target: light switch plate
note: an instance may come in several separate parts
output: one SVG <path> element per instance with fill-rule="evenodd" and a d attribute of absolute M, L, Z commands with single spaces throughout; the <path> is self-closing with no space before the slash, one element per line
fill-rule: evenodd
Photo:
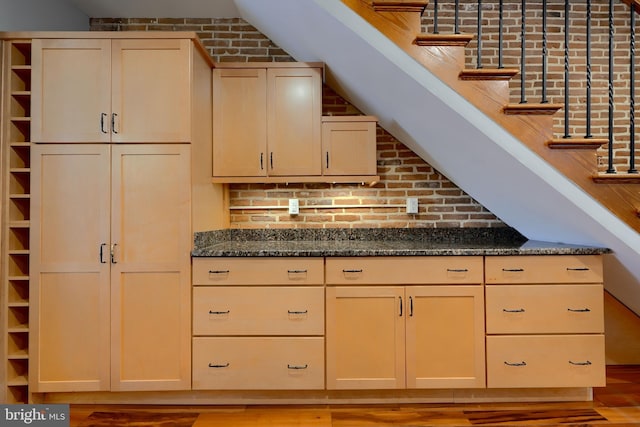
<path fill-rule="evenodd" d="M 406 203 L 406 210 L 407 214 L 417 214 L 418 212 L 418 200 L 419 199 L 410 197 L 411 198 L 407 198 Z"/>
<path fill-rule="evenodd" d="M 298 215 L 299 213 L 299 203 L 298 199 L 289 199 L 289 205 L 288 210 L 290 215 Z"/>

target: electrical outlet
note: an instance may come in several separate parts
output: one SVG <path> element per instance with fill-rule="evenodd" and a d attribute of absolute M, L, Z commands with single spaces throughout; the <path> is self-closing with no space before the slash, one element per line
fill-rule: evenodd
<path fill-rule="evenodd" d="M 299 213 L 299 203 L 298 199 L 289 199 L 289 201 L 288 210 L 290 215 L 298 215 Z"/>
<path fill-rule="evenodd" d="M 411 198 L 407 198 L 406 203 L 406 210 L 407 214 L 417 214 L 418 212 L 418 200 L 419 199 L 410 197 Z"/>

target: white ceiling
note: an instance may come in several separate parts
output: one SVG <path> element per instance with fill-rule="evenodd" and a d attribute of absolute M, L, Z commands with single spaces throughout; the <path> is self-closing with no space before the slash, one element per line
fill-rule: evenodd
<path fill-rule="evenodd" d="M 239 17 L 240 15 L 233 0 L 67 0 L 88 16 L 93 18 L 106 17 L 116 18 L 139 17 L 172 18 L 187 18 Z"/>

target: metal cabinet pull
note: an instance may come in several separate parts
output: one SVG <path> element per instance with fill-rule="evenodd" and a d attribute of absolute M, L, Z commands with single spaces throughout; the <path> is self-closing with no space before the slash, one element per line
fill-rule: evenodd
<path fill-rule="evenodd" d="M 400 307 L 399 305 L 400 310 L 399 315 L 401 318 L 403 315 L 403 301 L 401 295 L 399 298 Z"/>
<path fill-rule="evenodd" d="M 260 170 L 264 170 L 264 153 L 260 153 Z"/>
<path fill-rule="evenodd" d="M 289 274 L 301 274 L 306 273 L 309 271 L 305 269 L 301 270 L 287 270 Z"/>
<path fill-rule="evenodd" d="M 451 269 L 447 268 L 447 272 L 452 272 L 459 273 L 468 272 L 469 270 L 465 268 L 461 269 Z"/>
<path fill-rule="evenodd" d="M 231 271 L 229 270 L 209 270 L 208 274 L 227 274 Z"/>
<path fill-rule="evenodd" d="M 228 362 L 225 364 L 214 364 L 210 363 L 207 365 L 211 368 L 225 368 L 230 366 L 230 363 Z"/>
<path fill-rule="evenodd" d="M 288 314 L 293 315 L 298 315 L 307 314 L 308 312 L 308 310 L 300 311 L 296 311 L 288 310 Z"/>
<path fill-rule="evenodd" d="M 230 310 L 222 311 L 215 311 L 209 310 L 209 314 L 216 315 L 220 315 L 229 314 L 230 312 Z"/>
<path fill-rule="evenodd" d="M 270 152 L 270 167 L 273 171 L 273 152 Z"/>
<path fill-rule="evenodd" d="M 308 368 L 308 364 L 300 365 L 294 365 L 288 364 L 287 367 L 288 369 L 293 370 L 301 370 L 306 369 Z"/>
<path fill-rule="evenodd" d="M 363 271 L 363 269 L 342 269 L 343 273 L 362 273 Z"/>
<path fill-rule="evenodd" d="M 105 118 L 107 117 L 107 113 L 101 113 L 100 124 L 101 133 L 106 134 L 108 133 L 108 129 L 107 131 L 104 126 Z"/>
<path fill-rule="evenodd" d="M 587 366 L 592 365 L 592 361 L 591 363 L 589 360 L 587 360 L 583 362 L 576 362 L 569 360 L 569 364 L 577 366 Z"/>
<path fill-rule="evenodd" d="M 410 310 L 409 312 L 409 316 L 412 317 L 413 317 L 413 297 L 411 296 L 410 295 L 409 300 L 410 304 L 409 305 Z"/>
<path fill-rule="evenodd" d="M 327 150 L 326 155 L 326 169 L 329 169 L 329 153 Z"/>
<path fill-rule="evenodd" d="M 578 309 L 567 308 L 567 311 L 572 312 L 576 312 L 581 313 L 588 312 L 592 311 L 588 308 Z"/>
<path fill-rule="evenodd" d="M 115 118 L 119 115 L 116 113 L 112 113 L 111 122 L 111 127 L 112 131 L 114 134 L 118 134 L 118 132 L 115 125 Z"/>
<path fill-rule="evenodd" d="M 524 270 L 523 268 L 507 269 L 503 268 L 502 271 L 505 272 L 524 272 Z"/>
<path fill-rule="evenodd" d="M 503 308 L 503 312 L 510 313 L 520 313 L 525 312 L 525 309 L 521 308 L 517 309 L 507 309 Z"/>
<path fill-rule="evenodd" d="M 110 256 L 112 265 L 113 264 L 117 264 L 117 262 L 115 259 L 115 249 L 118 245 L 119 244 L 115 243 L 111 245 Z"/>
<path fill-rule="evenodd" d="M 107 243 L 102 243 L 101 245 L 100 243 L 99 257 L 100 263 L 104 264 L 107 262 L 104 260 L 103 253 L 104 247 L 107 246 Z"/>
<path fill-rule="evenodd" d="M 525 361 L 519 362 L 506 362 L 505 360 L 504 364 L 508 366 L 516 367 L 520 367 L 525 366 L 527 365 Z"/>
<path fill-rule="evenodd" d="M 568 271 L 588 271 L 591 269 L 584 267 L 574 268 L 568 267 L 565 269 Z"/>

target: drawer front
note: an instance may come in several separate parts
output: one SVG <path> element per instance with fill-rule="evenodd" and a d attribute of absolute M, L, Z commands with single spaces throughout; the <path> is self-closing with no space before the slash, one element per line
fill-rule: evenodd
<path fill-rule="evenodd" d="M 193 292 L 193 335 L 324 335 L 324 287 L 303 286 L 301 287 L 194 287 Z"/>
<path fill-rule="evenodd" d="M 193 285 L 322 285 L 324 281 L 324 258 L 234 258 L 221 257 L 217 258 L 193 258 Z"/>
<path fill-rule="evenodd" d="M 602 257 L 598 255 L 575 256 L 565 255 L 555 256 L 488 256 L 485 260 L 485 276 L 487 284 L 555 283 L 601 283 L 603 279 L 603 272 Z"/>
<path fill-rule="evenodd" d="M 606 386 L 604 335 L 533 335 L 531 336 L 487 336 L 487 384 L 489 388 L 563 387 L 595 387 Z"/>
<path fill-rule="evenodd" d="M 483 284 L 483 258 L 474 256 L 401 257 L 360 257 L 326 258 L 326 283 L 330 285 L 372 285 L 379 284 L 383 285 L 398 284 L 404 285 L 409 284 Z"/>
<path fill-rule="evenodd" d="M 603 286 L 598 284 L 577 285 L 486 285 L 486 326 L 488 334 L 541 333 L 604 333 L 603 292 Z"/>
<path fill-rule="evenodd" d="M 324 389 L 324 339 L 320 337 L 280 338 L 251 338 L 238 337 L 234 338 L 193 338 L 193 390 L 301 390 Z"/>

